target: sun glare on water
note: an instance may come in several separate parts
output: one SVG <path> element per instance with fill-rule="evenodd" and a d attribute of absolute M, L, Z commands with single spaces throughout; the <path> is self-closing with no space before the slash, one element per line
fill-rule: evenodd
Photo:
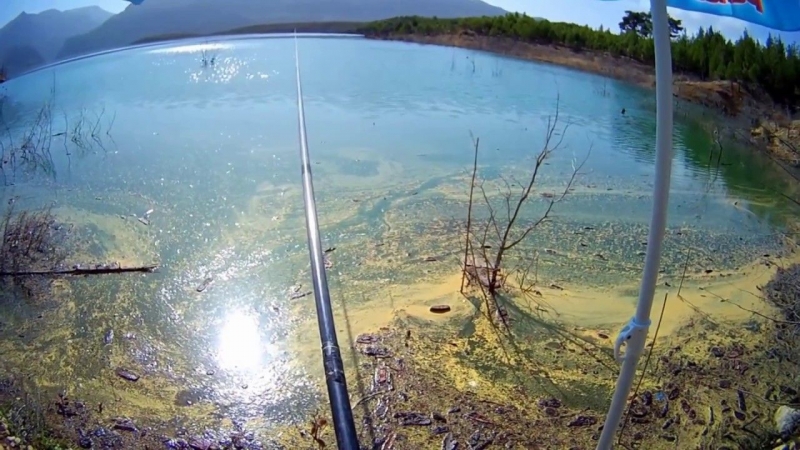
<path fill-rule="evenodd" d="M 194 44 L 157 49 L 151 50 L 151 53 L 160 54 L 179 54 L 196 53 L 204 51 L 216 51 L 230 49 L 234 47 L 230 44 L 222 43 L 204 43 L 200 44 Z"/>
<path fill-rule="evenodd" d="M 220 330 L 217 352 L 218 362 L 223 369 L 247 372 L 259 369 L 265 350 L 265 344 L 262 340 L 259 331 L 257 318 L 238 311 L 232 313 L 227 316 Z"/>

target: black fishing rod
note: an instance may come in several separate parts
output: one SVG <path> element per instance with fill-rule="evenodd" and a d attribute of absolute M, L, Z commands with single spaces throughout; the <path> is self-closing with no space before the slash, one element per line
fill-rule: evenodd
<path fill-rule="evenodd" d="M 311 271 L 318 322 L 322 347 L 323 362 L 335 433 L 339 450 L 360 450 L 350 403 L 343 364 L 336 333 L 319 232 L 306 132 L 297 40 L 295 35 L 295 49 L 297 92 L 301 165 L 308 245 L 311 264 Z"/>

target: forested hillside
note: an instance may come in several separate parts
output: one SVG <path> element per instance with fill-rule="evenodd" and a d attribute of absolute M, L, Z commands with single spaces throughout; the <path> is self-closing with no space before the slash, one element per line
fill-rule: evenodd
<path fill-rule="evenodd" d="M 606 30 L 566 23 L 556 23 L 530 17 L 517 13 L 494 17 L 478 17 L 458 19 L 447 19 L 416 17 L 402 17 L 366 24 L 357 31 L 370 36 L 465 34 L 508 38 L 537 44 L 566 46 L 578 51 L 589 50 L 609 53 L 616 56 L 628 57 L 646 64 L 654 64 L 654 53 L 652 37 L 652 23 L 648 14 L 628 11 L 619 24 L 621 33 L 616 34 Z M 691 35 L 684 31 L 679 20 L 669 19 L 673 38 L 672 50 L 674 70 L 705 80 L 732 80 L 759 87 L 768 93 L 776 102 L 800 107 L 800 49 L 797 44 L 787 45 L 776 38 L 771 38 L 763 45 L 746 34 L 733 43 L 712 28 L 702 29 Z"/>

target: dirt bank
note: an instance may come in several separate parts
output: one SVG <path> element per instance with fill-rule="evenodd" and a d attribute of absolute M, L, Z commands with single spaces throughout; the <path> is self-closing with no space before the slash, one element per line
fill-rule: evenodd
<path fill-rule="evenodd" d="M 800 174 L 800 121 L 794 121 L 773 104 L 766 94 L 729 81 L 703 81 L 683 74 L 675 73 L 673 90 L 675 97 L 714 109 L 732 118 L 736 132 L 730 133 L 740 140 L 767 151 L 775 159 L 792 170 L 795 175 Z M 367 36 L 373 39 L 394 40 L 424 44 L 441 45 L 491 52 L 523 59 L 560 65 L 625 81 L 647 88 L 655 87 L 655 71 L 653 67 L 628 58 L 617 57 L 610 54 L 585 50 L 579 51 L 562 46 L 534 44 L 507 38 L 482 36 L 464 33 L 457 35 L 405 35 Z"/>

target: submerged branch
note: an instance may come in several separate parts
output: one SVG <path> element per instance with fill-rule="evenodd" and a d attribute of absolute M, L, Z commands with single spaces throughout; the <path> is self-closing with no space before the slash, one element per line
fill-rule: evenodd
<path fill-rule="evenodd" d="M 144 272 L 146 273 L 155 272 L 159 265 L 146 265 L 144 266 L 122 267 L 106 267 L 84 268 L 80 267 L 72 269 L 33 271 L 0 272 L 0 276 L 7 277 L 30 276 L 50 276 L 73 275 L 94 275 L 118 273 Z"/>

